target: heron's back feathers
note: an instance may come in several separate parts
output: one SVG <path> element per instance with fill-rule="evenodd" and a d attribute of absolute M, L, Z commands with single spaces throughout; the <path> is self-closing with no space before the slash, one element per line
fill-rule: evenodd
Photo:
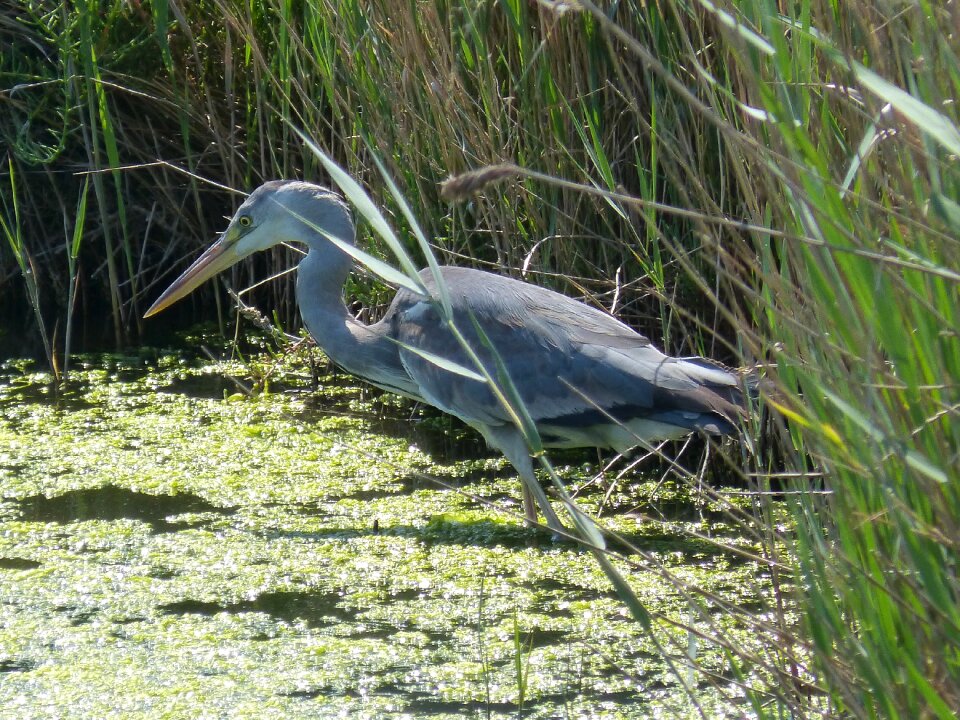
<path fill-rule="evenodd" d="M 732 434 L 743 411 L 739 376 L 703 358 L 675 358 L 662 354 L 649 340 L 605 313 L 553 291 L 502 276 L 464 268 L 444 267 L 442 272 L 450 294 L 456 324 L 494 376 L 498 365 L 474 324 L 474 320 L 499 355 L 526 408 L 539 427 L 546 444 L 561 446 L 607 446 L 624 449 L 643 441 L 682 436 L 696 430 L 718 434 Z M 399 344 L 401 361 L 427 401 L 475 426 L 509 424 L 509 416 L 485 384 L 458 376 L 419 355 L 401 348 L 411 346 L 470 368 L 470 360 L 445 326 L 433 305 L 412 294 L 400 290 L 385 320 Z M 431 290 L 434 279 L 425 271 L 421 277 Z"/>

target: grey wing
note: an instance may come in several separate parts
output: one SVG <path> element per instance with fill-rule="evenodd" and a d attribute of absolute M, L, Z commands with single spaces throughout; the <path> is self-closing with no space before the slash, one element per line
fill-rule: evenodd
<path fill-rule="evenodd" d="M 705 360 L 669 358 L 651 345 L 649 341 L 612 317 L 566 296 L 509 278 L 462 268 L 443 268 L 457 325 L 493 376 L 497 374 L 493 353 L 485 348 L 475 328 L 474 320 L 493 344 L 530 415 L 546 433 L 555 435 L 559 445 L 632 445 L 586 429 L 610 424 L 610 417 L 620 422 L 642 421 L 650 426 L 645 434 L 666 437 L 699 428 L 714 432 L 732 432 L 732 421 L 737 414 L 737 377 Z M 403 347 L 413 347 L 473 369 L 461 345 L 446 328 L 433 304 L 401 291 L 390 313 L 391 335 L 401 343 L 401 361 L 427 401 L 477 427 L 508 424 L 508 416 L 487 385 L 454 373 Z M 431 287 L 432 279 L 424 272 L 423 279 Z"/>

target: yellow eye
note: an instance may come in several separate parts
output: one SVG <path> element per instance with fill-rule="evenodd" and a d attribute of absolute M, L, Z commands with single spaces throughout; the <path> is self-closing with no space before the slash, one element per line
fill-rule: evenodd
<path fill-rule="evenodd" d="M 239 225 L 243 227 L 247 227 L 251 226 L 252 222 L 251 218 L 247 215 L 243 215 L 238 218 Z"/>

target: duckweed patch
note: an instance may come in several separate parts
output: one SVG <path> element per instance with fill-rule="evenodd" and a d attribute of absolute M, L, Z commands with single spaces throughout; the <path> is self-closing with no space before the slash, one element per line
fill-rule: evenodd
<path fill-rule="evenodd" d="M 322 394 L 310 394 L 311 374 L 293 371 L 271 381 L 281 391 L 237 396 L 231 377 L 245 368 L 148 353 L 77 358 L 72 379 L 58 396 L 45 376 L 19 363 L 3 366 L 0 383 L 0 718 L 311 717 L 689 717 L 698 704 L 709 717 L 747 711 L 739 681 L 732 678 L 719 646 L 700 643 L 697 662 L 716 676 L 693 676 L 695 704 L 663 661 L 655 642 L 633 621 L 589 552 L 523 528 L 519 521 L 519 482 L 500 459 L 439 455 L 452 434 L 469 435 L 443 418 L 422 417 L 408 404 L 377 403 L 377 393 L 324 377 Z M 679 497 L 660 504 L 658 484 L 635 482 L 606 498 L 601 491 L 583 493 L 584 506 L 609 512 L 604 523 L 654 562 L 645 569 L 617 564 L 663 631 L 688 648 L 689 625 L 745 645 L 758 642 L 726 613 L 716 613 L 717 602 L 764 612 L 767 574 L 759 564 L 685 532 L 710 525 Z M 686 594 L 669 577 L 695 583 L 716 596 L 698 620 Z M 725 545 L 750 547 L 732 526 L 712 529 Z M 661 523 L 638 522 L 654 503 L 660 512 L 672 502 L 678 505 Z M 587 469 L 572 464 L 564 474 L 587 477 Z"/>

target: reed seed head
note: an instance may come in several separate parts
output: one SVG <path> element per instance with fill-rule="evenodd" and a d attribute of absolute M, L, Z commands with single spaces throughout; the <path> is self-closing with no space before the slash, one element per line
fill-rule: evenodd
<path fill-rule="evenodd" d="M 440 194 L 443 199 L 449 201 L 461 201 L 483 190 L 488 186 L 519 174 L 519 168 L 512 164 L 507 163 L 488 166 L 450 177 L 441 183 Z"/>

